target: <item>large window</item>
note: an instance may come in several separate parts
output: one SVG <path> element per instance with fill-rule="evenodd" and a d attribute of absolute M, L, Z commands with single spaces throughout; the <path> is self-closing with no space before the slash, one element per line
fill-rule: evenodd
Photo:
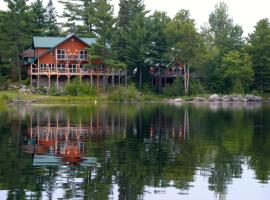
<path fill-rule="evenodd" d="M 61 72 L 65 72 L 65 64 L 58 64 L 57 67 L 58 67 L 58 71 Z"/>
<path fill-rule="evenodd" d="M 87 50 L 80 50 L 80 59 L 85 60 L 87 59 L 88 54 Z"/>
<path fill-rule="evenodd" d="M 55 65 L 53 64 L 48 64 L 49 70 L 51 71 L 55 71 Z"/>
<path fill-rule="evenodd" d="M 75 73 L 76 71 L 76 64 L 70 64 L 69 67 L 69 72 L 71 72 Z"/>
<path fill-rule="evenodd" d="M 46 64 L 40 64 L 40 71 L 42 72 L 46 71 Z"/>
<path fill-rule="evenodd" d="M 64 49 L 58 49 L 57 52 L 57 59 L 65 59 L 66 55 L 66 50 Z"/>

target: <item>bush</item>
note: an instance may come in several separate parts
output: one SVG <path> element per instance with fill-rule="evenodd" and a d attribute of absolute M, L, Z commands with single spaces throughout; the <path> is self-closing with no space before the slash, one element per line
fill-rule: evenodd
<path fill-rule="evenodd" d="M 204 86 L 202 85 L 200 81 L 193 79 L 190 80 L 190 84 L 189 93 L 190 95 L 203 94 L 207 93 L 207 92 Z"/>
<path fill-rule="evenodd" d="M 109 94 L 108 99 L 112 101 L 140 101 L 141 99 L 141 94 L 136 88 L 133 84 L 126 87 L 124 87 L 120 86 L 115 89 Z"/>
<path fill-rule="evenodd" d="M 182 81 L 181 82 L 180 78 L 176 78 L 176 79 L 173 83 L 172 85 L 167 86 L 162 89 L 162 93 L 166 96 L 172 97 L 170 96 L 174 96 L 173 97 L 184 95 L 184 85 Z"/>
<path fill-rule="evenodd" d="M 237 79 L 234 83 L 232 90 L 232 93 L 237 94 L 244 94 L 245 93 L 244 90 L 243 85 L 241 80 Z"/>
<path fill-rule="evenodd" d="M 80 81 L 76 79 L 70 83 L 65 85 L 64 90 L 64 94 L 74 96 L 93 96 L 97 95 L 97 93 L 96 89 L 92 87 L 89 83 L 84 82 L 80 83 Z"/>

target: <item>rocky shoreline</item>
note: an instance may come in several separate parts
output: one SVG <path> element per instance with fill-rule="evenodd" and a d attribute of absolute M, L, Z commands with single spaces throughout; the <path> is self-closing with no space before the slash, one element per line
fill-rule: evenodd
<path fill-rule="evenodd" d="M 249 94 L 245 95 L 235 94 L 237 95 L 222 95 L 215 94 L 211 95 L 207 98 L 200 97 L 196 97 L 185 100 L 184 100 L 180 98 L 174 99 L 170 99 L 166 102 L 173 103 L 187 102 L 202 103 L 249 103 L 247 102 L 253 103 L 270 102 L 270 98 L 266 99 L 263 99 L 262 97 L 254 95 Z"/>

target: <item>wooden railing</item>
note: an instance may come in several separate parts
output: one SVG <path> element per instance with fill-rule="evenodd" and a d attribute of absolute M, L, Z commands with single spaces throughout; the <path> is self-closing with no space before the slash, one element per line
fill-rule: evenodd
<path fill-rule="evenodd" d="M 126 74 L 125 70 L 123 69 L 114 69 L 108 68 L 104 69 L 90 68 L 67 68 L 56 67 L 52 68 L 47 67 L 44 69 L 39 68 L 39 69 L 36 67 L 32 67 L 32 68 L 30 71 L 32 75 L 74 75 L 120 75 L 122 76 Z"/>
<path fill-rule="evenodd" d="M 57 60 L 62 61 L 87 61 L 88 59 L 87 57 L 83 56 L 82 57 L 79 53 L 78 55 L 64 55 L 63 57 L 58 55 L 57 58 Z"/>

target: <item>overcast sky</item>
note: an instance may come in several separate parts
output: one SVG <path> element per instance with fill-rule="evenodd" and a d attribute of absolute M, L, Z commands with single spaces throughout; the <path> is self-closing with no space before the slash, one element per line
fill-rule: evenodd
<path fill-rule="evenodd" d="M 242 26 L 246 35 L 254 30 L 255 23 L 263 18 L 270 18 L 270 0 L 223 0 L 229 7 L 229 12 L 230 16 L 234 19 L 234 22 Z M 146 8 L 151 11 L 158 10 L 167 12 L 169 16 L 173 17 L 179 9 L 189 9 L 191 13 L 191 17 L 195 19 L 198 28 L 206 22 L 207 22 L 209 14 L 214 9 L 214 5 L 221 1 L 219 0 L 145 0 Z M 55 0 L 54 1 L 55 6 L 59 14 L 61 13 L 62 9 L 61 5 Z M 115 6 L 115 12 L 118 12 L 118 4 L 119 0 L 111 0 L 113 5 Z M 5 5 L 3 0 L 0 0 L 0 9 L 5 9 Z M 44 0 L 44 4 L 46 4 L 48 0 Z"/>

